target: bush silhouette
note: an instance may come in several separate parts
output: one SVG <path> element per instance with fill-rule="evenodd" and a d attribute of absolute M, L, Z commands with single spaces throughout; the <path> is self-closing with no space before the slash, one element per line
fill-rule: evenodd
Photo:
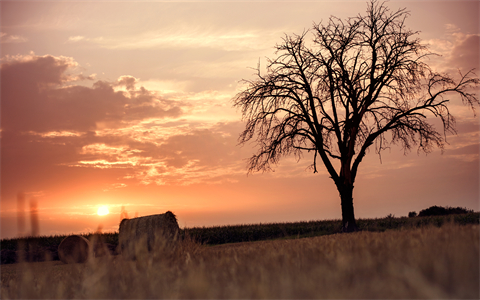
<path fill-rule="evenodd" d="M 418 216 L 435 216 L 444 215 L 457 214 L 461 214 L 472 213 L 473 211 L 474 210 L 469 210 L 465 208 L 457 207 L 456 208 L 450 207 L 432 206 L 432 207 L 422 210 L 419 212 Z"/>
<path fill-rule="evenodd" d="M 408 217 L 416 217 L 417 215 L 418 214 L 414 211 L 410 212 L 409 211 Z"/>

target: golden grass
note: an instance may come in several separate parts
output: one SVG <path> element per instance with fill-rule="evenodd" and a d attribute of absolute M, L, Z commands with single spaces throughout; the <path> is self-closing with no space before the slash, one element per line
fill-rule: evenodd
<path fill-rule="evenodd" d="M 137 247 L 137 261 L 124 260 L 121 256 L 93 259 L 85 264 L 64 265 L 58 262 L 49 262 L 2 266 L 1 298 L 168 298 L 172 299 L 185 298 L 435 298 L 479 298 L 479 225 L 461 225 L 447 224 L 439 228 L 435 227 L 381 232 L 361 232 L 292 240 L 283 240 L 233 244 L 209 247 L 196 244 L 189 240 L 178 243 L 175 249 L 157 245 L 157 251 L 150 253 Z"/>

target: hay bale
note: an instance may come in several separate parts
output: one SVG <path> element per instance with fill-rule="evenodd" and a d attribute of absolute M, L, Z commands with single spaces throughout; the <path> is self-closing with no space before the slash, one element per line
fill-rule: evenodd
<path fill-rule="evenodd" d="M 119 234 L 118 238 L 119 242 L 119 250 L 126 258 L 135 258 L 136 247 L 142 247 L 150 252 L 160 243 L 165 246 L 173 241 L 179 232 L 179 226 L 175 215 L 172 212 L 168 211 L 166 213 L 130 219 L 123 219 L 120 224 L 119 229 Z"/>
<path fill-rule="evenodd" d="M 87 239 L 81 236 L 75 235 L 71 235 L 62 240 L 58 248 L 58 253 L 59 259 L 63 262 L 67 264 L 72 263 L 83 263 L 87 261 L 89 255 L 90 243 Z"/>

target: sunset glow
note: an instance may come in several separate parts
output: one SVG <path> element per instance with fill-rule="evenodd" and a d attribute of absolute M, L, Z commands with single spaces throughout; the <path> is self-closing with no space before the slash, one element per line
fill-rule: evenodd
<path fill-rule="evenodd" d="M 323 166 L 314 174 L 310 168 L 314 155 L 307 153 L 299 160 L 292 156 L 281 160 L 274 172 L 247 174 L 247 160 L 255 151 L 252 145 L 238 146 L 238 137 L 245 128 L 241 112 L 232 107 L 232 98 L 246 86 L 240 80 L 253 80 L 256 66 L 266 73 L 267 58 L 275 59 L 274 47 L 287 34 L 300 34 L 314 23 L 327 22 L 332 15 L 343 19 L 365 13 L 367 0 L 349 1 L 267 2 L 222 2 L 42 1 L 1 1 L 1 220 L 1 239 L 17 235 L 17 194 L 23 191 L 26 203 L 33 198 L 37 203 L 40 235 L 95 232 L 101 220 L 104 232 L 117 231 L 122 209 L 132 217 L 136 214 L 143 216 L 173 211 L 181 227 L 336 219 L 341 217 L 340 199 L 335 186 Z M 461 207 L 479 211 L 479 119 L 455 97 L 450 97 L 449 108 L 456 119 L 457 135 L 447 133 L 447 144 L 443 152 L 435 148 L 429 155 L 417 154 L 416 148 L 405 154 L 402 148 L 394 146 L 379 155 L 371 149 L 360 166 L 353 194 L 356 218 L 376 218 L 392 214 L 398 217 L 435 205 Z M 455 74 L 475 68 L 480 75 L 479 50 L 479 1 L 393 1 L 386 4 L 392 11 L 405 7 L 411 12 L 405 22 L 432 51 L 439 54 L 428 61 L 433 70 Z M 431 120 L 434 126 L 441 129 L 441 120 Z"/>
<path fill-rule="evenodd" d="M 97 211 L 97 213 L 99 216 L 103 216 L 109 214 L 109 210 L 107 206 L 100 206 Z"/>

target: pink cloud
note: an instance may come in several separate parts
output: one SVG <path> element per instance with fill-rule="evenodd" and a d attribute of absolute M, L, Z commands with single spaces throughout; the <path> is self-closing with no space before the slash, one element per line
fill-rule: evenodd
<path fill-rule="evenodd" d="M 63 86 L 69 80 L 73 77 L 66 72 L 77 64 L 71 59 L 47 55 L 45 56 L 33 56 L 27 60 L 18 59 L 5 62 L 1 65 L 2 87 L 2 129 L 7 130 L 40 132 L 58 130 L 69 130 L 84 131 L 97 129 L 97 123 L 108 122 L 113 125 L 128 120 L 139 120 L 147 118 L 179 117 L 182 113 L 181 107 L 170 101 L 166 101 L 155 94 L 144 89 L 133 91 L 135 78 L 127 76 L 122 77 L 117 84 L 104 81 L 96 81 L 92 87 L 88 87 L 75 85 Z M 122 91 L 115 91 L 113 87 L 118 84 L 127 85 L 130 91 L 129 95 L 125 95 Z M 80 75 L 75 75 L 73 79 L 78 79 Z M 93 79 L 84 76 L 80 79 Z"/>
<path fill-rule="evenodd" d="M 132 76 L 121 76 L 117 81 L 117 85 L 121 86 L 125 86 L 127 90 L 133 90 L 135 87 L 135 85 L 138 81 L 139 80 Z"/>
<path fill-rule="evenodd" d="M 480 36 L 476 35 L 467 35 L 466 37 L 458 41 L 454 46 L 451 52 L 450 59 L 450 65 L 455 68 L 458 68 L 464 71 L 468 71 L 472 69 L 476 69 L 478 74 L 480 66 L 480 59 L 479 61 L 480 53 Z"/>
<path fill-rule="evenodd" d="M 105 154 L 82 152 L 83 147 L 93 144 L 104 144 L 114 147 L 120 144 L 128 144 L 132 142 L 127 132 L 119 136 L 98 136 L 96 132 L 100 127 L 114 129 L 141 122 L 145 119 L 154 119 L 177 118 L 183 115 L 182 106 L 179 102 L 167 100 L 155 93 L 142 88 L 126 91 L 115 91 L 116 82 L 97 81 L 90 87 L 72 84 L 72 78 L 78 78 L 78 74 L 72 74 L 78 64 L 71 58 L 48 55 L 40 56 L 32 54 L 4 57 L 0 68 L 1 76 L 1 95 L 2 103 L 1 118 L 2 204 L 7 199 L 14 199 L 16 194 L 20 189 L 30 191 L 60 189 L 63 185 L 72 187 L 86 172 L 64 166 L 77 164 L 83 160 L 99 160 L 104 159 Z M 95 184 L 105 184 L 127 175 L 124 170 L 118 170 L 113 177 L 93 171 L 88 173 L 87 183 L 95 178 L 101 178 Z M 155 146 L 142 146 L 151 149 L 150 153 L 154 152 Z"/>
<path fill-rule="evenodd" d="M 28 39 L 22 36 L 16 35 L 12 35 L 2 32 L 0 34 L 1 41 L 2 45 L 4 43 L 23 43 L 28 41 Z"/>
<path fill-rule="evenodd" d="M 107 190 L 112 186 L 122 186 L 141 184 L 185 184 L 208 182 L 232 181 L 235 174 L 245 174 L 243 158 L 247 156 L 242 149 L 236 148 L 236 139 L 243 125 L 238 122 L 206 125 L 186 118 L 184 107 L 192 105 L 184 101 L 175 101 L 163 98 L 159 92 L 148 90 L 138 85 L 138 78 L 126 75 L 113 82 L 98 80 L 89 87 L 74 84 L 81 74 L 75 74 L 78 64 L 71 58 L 48 55 L 40 56 L 32 54 L 25 56 L 5 57 L 1 66 L 2 128 L 2 199 L 13 199 L 18 190 L 44 190 L 51 191 L 69 187 L 84 181 L 95 186 L 98 191 Z"/>
<path fill-rule="evenodd" d="M 454 24 L 446 24 L 446 36 L 442 39 L 434 39 L 427 41 L 431 51 L 442 56 L 440 57 L 430 57 L 431 61 L 427 62 L 436 69 L 443 72 L 451 73 L 455 73 L 459 70 L 464 74 L 472 69 L 476 69 L 478 74 L 478 70 L 480 67 L 480 35 L 476 34 L 467 34 L 463 32 Z"/>

